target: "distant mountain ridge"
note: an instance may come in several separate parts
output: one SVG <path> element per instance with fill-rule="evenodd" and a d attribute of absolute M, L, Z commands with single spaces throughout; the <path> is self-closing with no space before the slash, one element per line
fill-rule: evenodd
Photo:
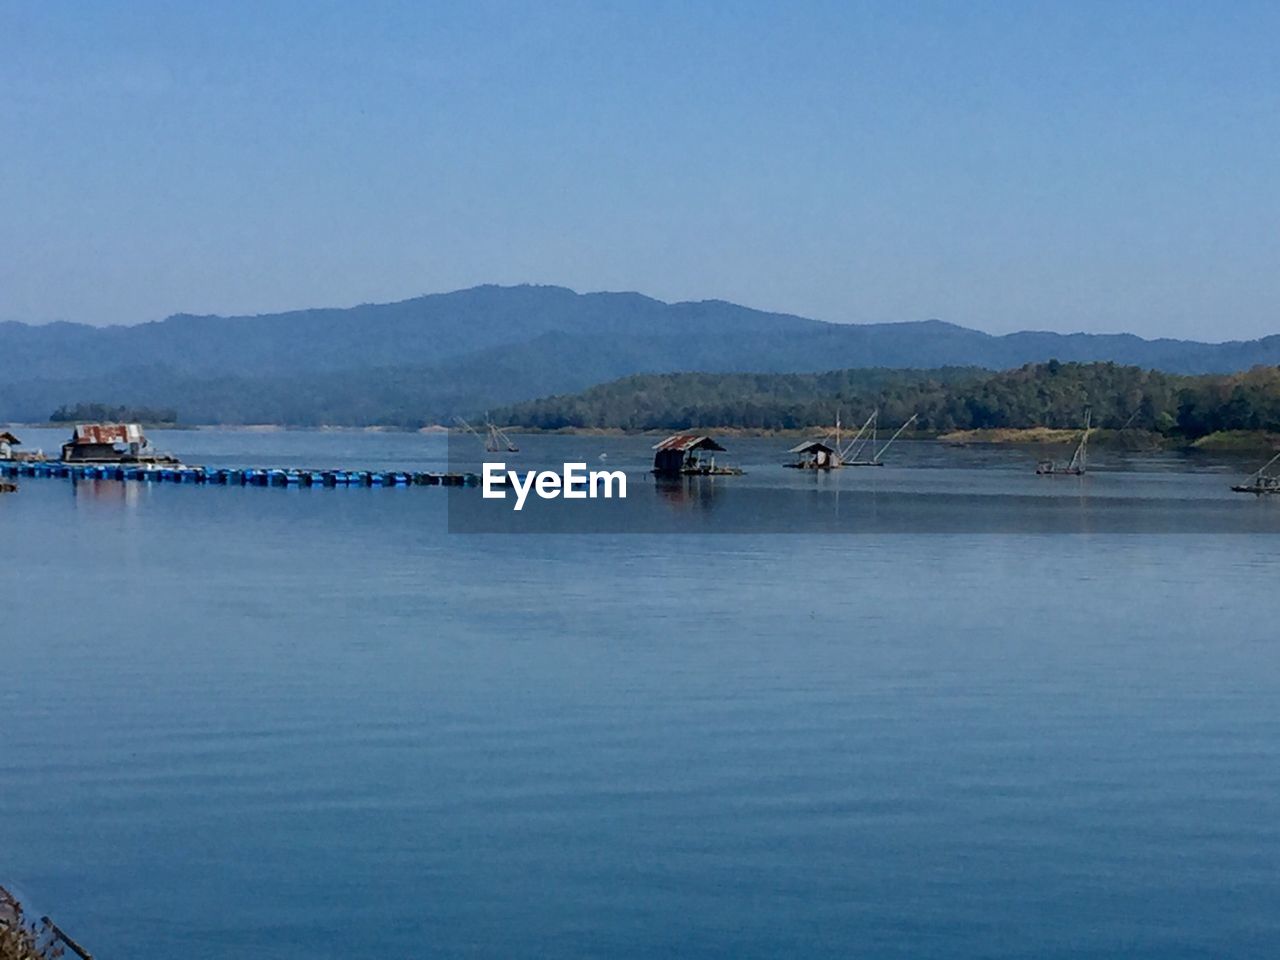
<path fill-rule="evenodd" d="M 718 300 L 669 304 L 637 293 L 579 293 L 555 286 L 480 287 L 389 303 L 234 317 L 179 315 L 135 326 L 97 327 L 66 322 L 37 326 L 0 322 L 0 351 L 9 374 L 0 385 L 0 419 L 43 419 L 57 406 L 82 402 L 174 407 L 185 422 L 274 422 L 296 424 L 421 423 L 550 394 L 570 392 L 630 374 L 680 372 L 813 372 L 852 368 L 927 368 L 957 366 L 1005 369 L 1052 358 L 1064 361 L 1111 361 L 1175 373 L 1228 373 L 1261 364 L 1280 364 L 1280 336 L 1216 344 L 1115 335 L 1024 332 L 997 336 L 935 320 L 876 324 L 837 324 L 748 308 Z"/>

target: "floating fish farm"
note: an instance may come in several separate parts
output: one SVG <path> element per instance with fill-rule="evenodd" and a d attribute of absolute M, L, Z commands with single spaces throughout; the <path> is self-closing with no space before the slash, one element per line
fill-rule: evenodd
<path fill-rule="evenodd" d="M 59 461 L 0 462 L 0 477 L 59 478 L 77 480 L 106 480 L 239 486 L 285 487 L 385 487 L 436 486 L 477 486 L 481 478 L 475 473 L 451 473 L 355 470 L 320 470 L 285 468 L 214 468 L 178 465 L 163 466 L 127 464 L 71 464 Z"/>

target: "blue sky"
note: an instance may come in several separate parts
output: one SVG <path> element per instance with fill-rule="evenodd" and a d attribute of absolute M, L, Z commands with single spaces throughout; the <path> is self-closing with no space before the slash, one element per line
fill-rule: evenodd
<path fill-rule="evenodd" d="M 1280 5 L 1272 3 L 511 3 L 0 3 L 0 319 L 134 323 L 180 311 L 238 313 L 391 300 L 482 283 L 558 283 L 581 290 L 634 289 L 668 300 L 719 298 L 843 322 L 943 319 L 996 332 L 1024 329 L 1118 331 L 1216 340 L 1280 332 Z"/>

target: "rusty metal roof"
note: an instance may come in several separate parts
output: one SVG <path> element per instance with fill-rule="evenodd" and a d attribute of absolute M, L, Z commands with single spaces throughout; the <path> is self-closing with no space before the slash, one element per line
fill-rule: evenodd
<path fill-rule="evenodd" d="M 653 450 L 674 450 L 682 452 L 686 452 L 697 449 L 702 449 L 716 451 L 724 451 L 725 449 L 709 436 L 692 434 L 675 434 L 653 446 Z"/>
<path fill-rule="evenodd" d="M 78 444 L 144 443 L 145 438 L 140 424 L 134 423 L 95 423 L 93 424 L 76 424 L 71 441 Z"/>

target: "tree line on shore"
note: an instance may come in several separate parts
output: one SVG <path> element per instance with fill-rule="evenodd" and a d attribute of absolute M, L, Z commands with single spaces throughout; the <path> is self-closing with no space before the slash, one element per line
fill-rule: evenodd
<path fill-rule="evenodd" d="M 831 425 L 839 411 L 847 425 L 879 408 L 882 425 L 902 423 L 916 413 L 920 429 L 938 433 L 958 430 L 1079 427 L 1089 407 L 1095 426 L 1112 429 L 1128 428 L 1193 439 L 1221 431 L 1280 431 L 1280 367 L 1257 367 L 1237 374 L 1184 376 L 1109 363 L 1063 363 L 1053 360 L 1002 372 L 965 368 L 922 370 L 853 369 L 817 374 L 712 374 L 694 373 L 630 376 L 571 395 L 556 396 L 515 404 L 493 413 L 498 422 L 537 429 L 602 428 L 641 430 L 711 427 L 774 430 L 799 429 Z"/>
<path fill-rule="evenodd" d="M 795 431 L 832 425 L 837 415 L 853 428 L 875 408 L 883 426 L 897 425 L 916 413 L 920 430 L 939 433 L 974 429 L 1078 428 L 1088 407 L 1095 426 L 1112 429 L 1123 427 L 1192 440 L 1221 431 L 1280 431 L 1280 367 L 1259 367 L 1229 375 L 1180 375 L 1109 363 L 1062 363 L 1051 361 L 999 372 L 970 367 L 926 369 L 854 369 L 802 374 L 736 373 L 639 374 L 603 383 L 578 393 L 552 396 L 490 409 L 494 422 L 535 429 L 612 428 L 635 431 L 704 427 Z M 289 404 L 254 403 L 254 395 L 240 391 L 235 398 L 253 410 L 204 409 L 198 401 L 182 415 L 190 422 L 419 427 L 439 422 L 431 403 L 420 401 L 409 383 L 380 383 L 380 389 L 350 390 L 341 378 L 327 378 L 323 385 L 289 389 Z M 53 422 L 133 421 L 156 425 L 176 423 L 180 412 L 168 406 L 82 402 L 60 406 L 49 419 Z M 474 399 L 452 405 L 472 415 L 484 412 Z"/>
<path fill-rule="evenodd" d="M 131 422 L 160 425 L 176 423 L 178 418 L 176 410 L 169 408 L 157 408 L 96 403 L 78 403 L 60 406 L 49 416 L 49 422 L 54 423 Z"/>

